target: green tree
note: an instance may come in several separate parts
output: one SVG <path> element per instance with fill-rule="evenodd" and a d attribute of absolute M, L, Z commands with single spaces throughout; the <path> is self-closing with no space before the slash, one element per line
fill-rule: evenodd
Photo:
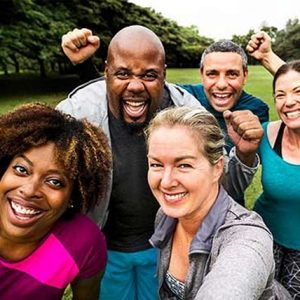
<path fill-rule="evenodd" d="M 298 59 L 300 58 L 300 26 L 299 19 L 297 18 L 295 19 L 290 19 L 287 23 L 285 29 L 278 31 L 277 34 L 275 41 L 273 44 L 273 48 L 276 54 L 277 53 L 283 60 L 288 61 Z"/>

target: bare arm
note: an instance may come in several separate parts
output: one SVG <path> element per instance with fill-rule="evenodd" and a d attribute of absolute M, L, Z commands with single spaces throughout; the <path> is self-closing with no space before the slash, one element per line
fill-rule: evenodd
<path fill-rule="evenodd" d="M 73 295 L 73 300 L 98 300 L 100 292 L 100 284 L 102 277 L 104 273 L 104 269 L 103 269 L 94 276 L 90 278 L 84 279 L 75 279 L 71 284 L 72 291 Z"/>
<path fill-rule="evenodd" d="M 271 39 L 269 35 L 265 32 L 261 31 L 251 36 L 251 38 L 248 43 L 246 47 L 248 54 L 257 60 L 260 61 L 263 66 L 273 75 L 275 74 L 279 67 L 285 63 L 282 59 L 273 52 L 271 46 Z"/>
<path fill-rule="evenodd" d="M 98 36 L 93 35 L 91 30 L 84 28 L 80 29 L 75 29 L 62 36 L 62 40 L 61 44 L 63 51 L 73 65 L 79 64 L 85 61 L 94 55 L 100 45 L 100 40 Z"/>
<path fill-rule="evenodd" d="M 241 162 L 247 166 L 253 167 L 256 159 L 256 154 L 261 140 L 263 136 L 263 129 L 257 116 L 248 110 L 242 110 L 233 112 L 229 111 L 225 111 L 223 115 L 226 123 L 228 134 L 230 138 L 234 144 L 236 148 L 236 153 Z"/>

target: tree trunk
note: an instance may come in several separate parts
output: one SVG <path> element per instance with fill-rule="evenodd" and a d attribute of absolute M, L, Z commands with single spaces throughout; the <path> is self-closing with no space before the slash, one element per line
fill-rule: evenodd
<path fill-rule="evenodd" d="M 44 60 L 40 59 L 38 59 L 38 61 L 40 68 L 40 77 L 45 78 L 46 76 L 46 71 L 45 67 Z"/>

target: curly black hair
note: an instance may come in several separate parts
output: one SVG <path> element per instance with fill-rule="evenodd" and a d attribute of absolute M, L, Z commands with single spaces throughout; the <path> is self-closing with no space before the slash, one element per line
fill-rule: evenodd
<path fill-rule="evenodd" d="M 55 147 L 55 156 L 56 162 L 60 164 L 65 168 L 68 175 L 74 182 L 74 186 L 71 199 L 73 207 L 72 212 L 80 211 L 85 213 L 94 208 L 105 196 L 109 179 L 112 162 L 112 157 L 111 152 L 107 138 L 102 129 L 93 125 L 86 120 L 78 120 L 71 116 L 63 113 L 45 104 L 39 103 L 32 103 L 18 106 L 12 111 L 0 116 L 0 178 L 2 177 L 12 159 L 17 155 L 25 152 L 33 147 L 40 146 L 50 142 L 54 143 Z"/>

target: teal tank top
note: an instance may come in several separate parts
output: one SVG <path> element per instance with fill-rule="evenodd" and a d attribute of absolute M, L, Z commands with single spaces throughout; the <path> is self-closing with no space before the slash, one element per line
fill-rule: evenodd
<path fill-rule="evenodd" d="M 271 231 L 274 237 L 275 242 L 287 248 L 296 250 L 300 250 L 300 165 L 292 164 L 283 160 L 272 148 L 267 137 L 267 127 L 269 122 L 263 124 L 264 131 L 265 133 L 260 146 L 259 151 L 262 167 L 262 180 L 263 192 L 255 203 L 254 210 L 260 214 Z"/>

